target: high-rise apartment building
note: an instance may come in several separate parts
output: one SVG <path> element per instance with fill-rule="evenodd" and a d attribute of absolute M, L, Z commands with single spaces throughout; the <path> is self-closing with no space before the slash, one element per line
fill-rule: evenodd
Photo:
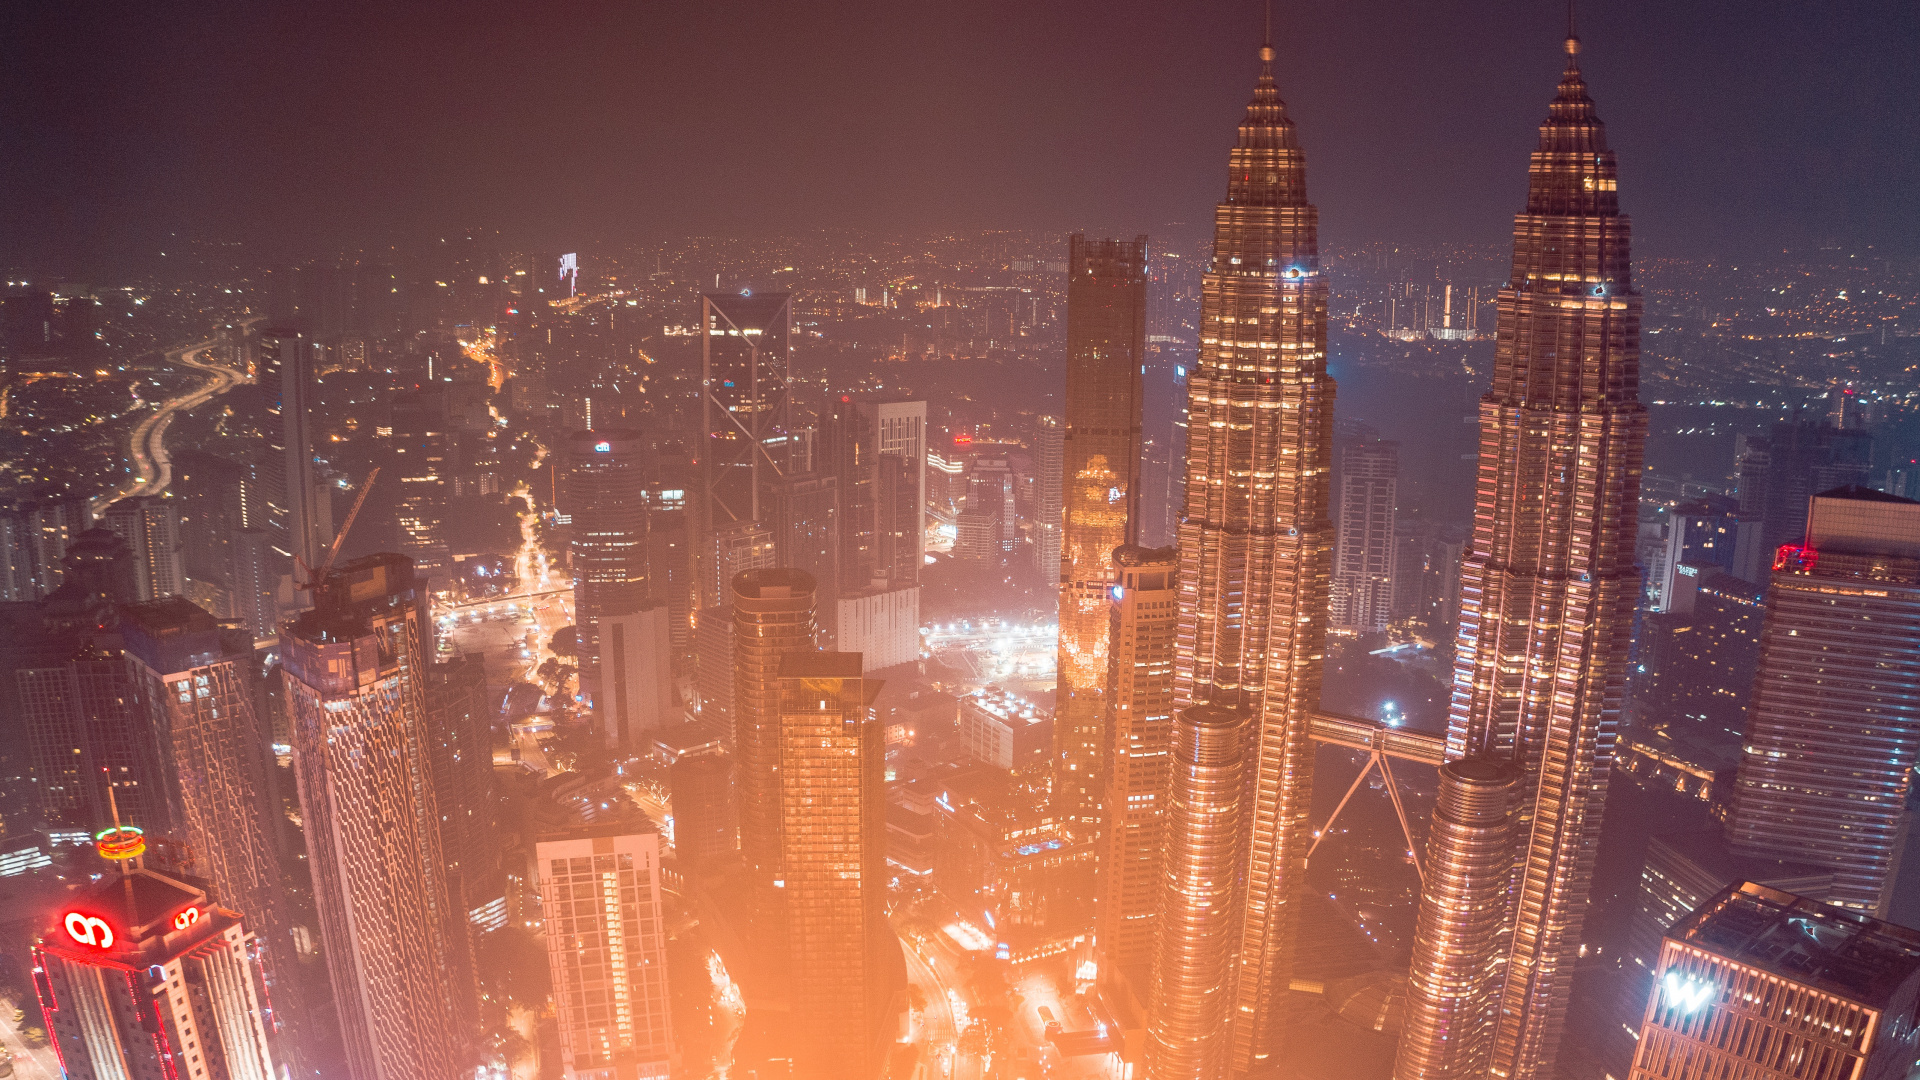
<path fill-rule="evenodd" d="M 659 836 L 612 823 L 539 837 L 535 847 L 560 1049 L 560 1072 L 564 1080 L 668 1080 L 672 1056 Z"/>
<path fill-rule="evenodd" d="M 1042 563 L 1044 577 L 1059 582 L 1058 689 L 1056 695 L 1054 797 L 1058 814 L 1086 833 L 1097 831 L 1110 621 L 1108 589 L 1113 576 L 1113 550 L 1137 541 L 1139 516 L 1146 303 L 1146 237 L 1132 241 L 1090 240 L 1077 233 L 1069 241 L 1067 356 L 1062 467 L 1061 555 L 1058 568 Z"/>
<path fill-rule="evenodd" d="M 702 293 L 701 451 L 697 456 L 700 472 L 694 529 L 701 570 L 701 606 L 726 603 L 730 579 L 716 567 L 706 539 L 727 526 L 765 520 L 773 482 L 789 468 L 789 438 L 791 306 L 788 293 L 755 293 L 745 289 L 737 293 Z"/>
<path fill-rule="evenodd" d="M 1752 882 L 1738 882 L 1724 889 L 1666 932 L 1628 1080 L 1894 1080 L 1907 1076 L 1920 1052 L 1920 1027 L 1913 1022 L 1914 1002 L 1920 998 L 1920 933 Z"/>
<path fill-rule="evenodd" d="M 1033 527 L 1033 559 L 1044 581 L 1054 581 L 1061 565 L 1063 514 L 1063 476 L 1066 430 L 1061 417 L 1048 415 L 1037 418 L 1033 451 L 1035 476 Z"/>
<path fill-rule="evenodd" d="M 66 1077 L 274 1080 L 281 1076 L 268 1040 L 269 1023 L 257 990 L 258 974 L 245 915 L 218 903 L 204 883 L 135 868 L 124 875 L 114 874 L 62 899 L 33 948 L 33 982 L 46 1029 Z"/>
<path fill-rule="evenodd" d="M 1628 219 L 1618 211 L 1615 162 L 1576 63 L 1578 41 L 1567 39 L 1567 65 L 1532 159 L 1527 206 L 1516 218 L 1512 276 L 1500 293 L 1493 385 L 1481 403 L 1475 528 L 1465 557 L 1446 757 L 1504 759 L 1522 771 L 1525 799 L 1514 829 L 1513 871 L 1495 963 L 1481 977 L 1499 986 L 1486 1003 L 1496 1014 L 1486 1074 L 1508 1080 L 1552 1076 L 1577 956 L 1624 690 L 1632 623 L 1641 583 L 1634 553 L 1646 415 L 1638 400 L 1639 298 L 1630 273 Z M 1444 1036 L 1444 1029 L 1407 1029 L 1401 1061 L 1444 1060 L 1446 1048 L 1420 1043 Z M 1458 918 L 1445 894 L 1429 890 L 1422 900 L 1421 925 L 1445 925 Z M 1442 971 L 1449 942 L 1441 936 L 1415 949 L 1414 971 Z"/>
<path fill-rule="evenodd" d="M 648 599 L 647 548 L 648 491 L 645 441 L 639 432 L 627 430 L 592 430 L 571 433 L 567 442 L 567 476 L 562 509 L 571 517 L 571 556 L 582 689 L 593 703 L 604 733 L 606 718 L 599 701 L 606 677 L 602 667 L 603 644 L 598 629 L 601 618 L 631 614 L 645 607 Z"/>
<path fill-rule="evenodd" d="M 320 928 L 352 1080 L 455 1079 L 472 1049 L 468 1033 L 459 1029 L 456 941 L 449 939 L 451 906 L 432 765 L 426 690 L 431 644 L 426 598 L 406 557 L 387 554 L 360 558 L 332 572 L 316 593 L 314 606 L 284 627 L 282 642 L 294 761 Z"/>
<path fill-rule="evenodd" d="M 178 500 L 155 497 L 132 497 L 117 501 L 107 508 L 100 523 L 124 541 L 132 554 L 137 597 L 144 601 L 185 594 L 186 580 Z"/>
<path fill-rule="evenodd" d="M 780 878 L 783 827 L 780 670 L 785 656 L 815 650 L 814 610 L 816 585 L 811 576 L 796 570 L 777 568 L 745 571 L 731 580 L 734 638 L 733 743 L 742 853 L 756 885 L 765 886 Z"/>
<path fill-rule="evenodd" d="M 1391 441 L 1375 441 L 1349 446 L 1342 457 L 1342 472 L 1336 512 L 1337 533 L 1331 590 L 1330 622 L 1333 627 L 1364 634 L 1383 632 L 1393 613 L 1395 590 L 1395 542 L 1399 445 Z"/>
<path fill-rule="evenodd" d="M 1317 255 L 1317 211 L 1306 199 L 1303 153 L 1272 76 L 1272 47 L 1262 46 L 1259 78 L 1229 161 L 1229 192 L 1217 207 L 1213 258 L 1204 276 L 1197 367 L 1189 374 L 1186 502 L 1178 534 L 1181 602 L 1175 700 L 1188 728 L 1246 729 L 1249 805 L 1237 817 L 1247 835 L 1235 838 L 1237 872 L 1208 870 L 1246 883 L 1233 905 L 1180 915 L 1171 904 L 1163 909 L 1160 949 L 1163 965 L 1178 957 L 1186 976 L 1158 975 L 1150 1027 L 1157 1046 L 1176 1021 L 1225 1054 L 1188 1059 L 1178 1068 L 1149 1064 L 1150 1077 L 1211 1077 L 1219 1067 L 1245 1072 L 1278 1050 L 1278 994 L 1288 984 L 1293 920 L 1306 846 L 1313 752 L 1308 739 L 1308 710 L 1317 702 L 1324 656 L 1332 535 L 1328 504 L 1334 386 L 1326 371 L 1327 286 Z M 1215 838 L 1186 836 L 1176 811 L 1167 818 L 1168 879 L 1199 872 L 1171 861 L 1196 844 L 1214 852 Z M 1177 809 L 1182 764 L 1176 759 L 1173 804 Z M 1214 877 L 1206 888 L 1232 889 Z"/>
<path fill-rule="evenodd" d="M 29 498 L 0 505 L 0 601 L 32 601 L 52 592 L 61 583 L 66 546 L 92 526 L 93 521 L 87 497 L 71 495 L 54 487 L 35 490 Z"/>
<path fill-rule="evenodd" d="M 1804 539 L 1781 548 L 1774 562 L 1758 664 L 1727 835 L 1735 850 L 1830 868 L 1835 878 L 1827 900 L 1879 917 L 1887 913 L 1906 832 L 1907 801 L 1920 752 L 1920 503 L 1855 486 L 1820 493 L 1811 499 Z"/>
<path fill-rule="evenodd" d="M 787 919 L 790 999 L 793 1017 L 795 1077 L 817 1080 L 873 1074 L 886 1038 L 882 1023 L 899 978 L 900 948 L 886 917 L 885 743 L 883 726 L 871 711 L 881 683 L 862 677 L 862 659 L 854 653 L 794 653 L 781 658 L 777 686 L 782 888 Z"/>
<path fill-rule="evenodd" d="M 256 707 L 253 639 L 247 632 L 222 627 L 208 613 L 181 597 L 123 606 L 119 630 L 142 723 L 135 731 L 157 743 L 172 807 L 167 819 L 150 823 L 191 852 L 196 873 L 209 881 L 214 894 L 243 913 L 264 947 L 268 975 L 277 976 L 294 963 L 280 867 L 277 797 L 270 783 L 269 732 Z"/>
<path fill-rule="evenodd" d="M 1147 549 L 1125 544 L 1114 551 L 1115 578 L 1109 590 L 1109 643 L 1102 745 L 1098 888 L 1095 933 L 1100 977 L 1142 1003 L 1149 997 L 1152 950 L 1160 899 L 1161 853 L 1166 812 L 1173 705 L 1173 676 L 1178 626 L 1177 555 L 1173 548 Z"/>

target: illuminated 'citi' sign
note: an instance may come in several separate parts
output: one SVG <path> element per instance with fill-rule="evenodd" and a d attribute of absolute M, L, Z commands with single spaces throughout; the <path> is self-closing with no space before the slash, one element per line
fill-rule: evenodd
<path fill-rule="evenodd" d="M 115 935 L 107 922 L 99 917 L 76 911 L 67 913 L 63 919 L 65 932 L 77 943 L 104 950 L 111 949 L 115 940 Z"/>

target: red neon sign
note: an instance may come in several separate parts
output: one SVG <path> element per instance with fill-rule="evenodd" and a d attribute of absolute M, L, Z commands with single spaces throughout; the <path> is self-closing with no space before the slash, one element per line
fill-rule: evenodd
<path fill-rule="evenodd" d="M 109 924 L 101 918 L 75 911 L 67 913 L 64 919 L 64 927 L 68 935 L 77 943 L 104 950 L 110 949 L 114 945 L 115 936 Z"/>
<path fill-rule="evenodd" d="M 196 924 L 202 915 L 198 907 L 189 907 L 174 917 L 173 924 L 176 929 L 184 930 Z"/>
<path fill-rule="evenodd" d="M 1817 565 L 1818 553 L 1811 545 L 1784 544 L 1778 550 L 1773 565 L 1775 571 L 1785 570 L 1812 573 Z"/>

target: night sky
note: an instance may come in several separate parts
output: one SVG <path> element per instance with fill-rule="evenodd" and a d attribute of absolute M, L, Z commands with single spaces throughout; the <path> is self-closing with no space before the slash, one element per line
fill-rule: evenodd
<path fill-rule="evenodd" d="M 0 23 L 0 265 L 99 277 L 156 266 L 171 234 L 243 241 L 263 257 L 299 257 L 486 226 L 511 243 L 559 251 L 706 231 L 735 235 L 848 226 L 887 232 L 980 227 L 1085 228 L 1127 234 L 1204 223 L 1224 189 L 1225 155 L 1256 72 L 1261 7 L 1253 0 L 798 3 L 150 2 L 11 2 Z M 1621 163 L 1621 190 L 1641 255 L 1736 254 L 1836 240 L 1909 255 L 1920 248 L 1920 5 L 1909 1 L 1588 0 L 1580 14 L 1583 67 Z M 1324 0 L 1275 5 L 1279 86 L 1300 129 L 1324 242 L 1503 242 L 1524 190 L 1525 160 L 1561 67 L 1565 8 L 1551 1 Z"/>

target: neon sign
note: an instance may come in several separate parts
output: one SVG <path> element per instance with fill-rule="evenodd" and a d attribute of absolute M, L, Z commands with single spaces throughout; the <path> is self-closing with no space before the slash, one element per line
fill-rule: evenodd
<path fill-rule="evenodd" d="M 111 949 L 115 940 L 115 936 L 109 924 L 101 918 L 75 911 L 67 913 L 64 919 L 64 927 L 68 935 L 77 943 L 104 950 Z"/>
<path fill-rule="evenodd" d="M 611 452 L 611 444 L 607 441 L 601 441 L 596 443 L 594 448 L 596 452 Z"/>
<path fill-rule="evenodd" d="M 1777 551 L 1773 566 L 1774 571 L 1782 571 L 1810 573 L 1815 570 L 1819 553 L 1810 545 L 1783 544 Z"/>
<path fill-rule="evenodd" d="M 146 851 L 146 844 L 142 830 L 137 826 L 115 826 L 95 833 L 95 847 L 101 858 L 112 861 L 124 861 L 138 857 Z"/>
<path fill-rule="evenodd" d="M 1714 988 L 1709 984 L 1687 976 L 1684 980 L 1676 973 L 1670 971 L 1665 975 L 1664 986 L 1670 1003 L 1684 1012 L 1692 1013 L 1705 1003 Z"/>
<path fill-rule="evenodd" d="M 182 930 L 187 929 L 194 925 L 200 920 L 201 912 L 197 907 L 190 907 L 176 915 L 173 921 L 174 928 Z"/>

